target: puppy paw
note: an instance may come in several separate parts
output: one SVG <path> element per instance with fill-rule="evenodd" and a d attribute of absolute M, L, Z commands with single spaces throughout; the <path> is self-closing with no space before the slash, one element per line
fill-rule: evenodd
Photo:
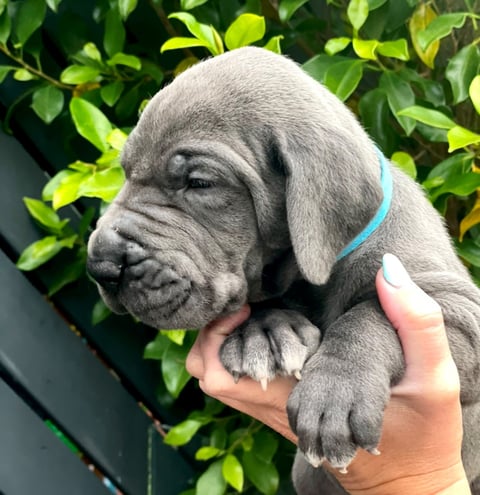
<path fill-rule="evenodd" d="M 295 387 L 290 395 L 287 407 L 290 425 L 298 437 L 300 450 L 311 465 L 317 467 L 325 460 L 345 474 L 359 447 L 374 455 L 378 455 L 377 446 L 380 438 L 384 409 L 389 397 L 388 380 L 383 380 L 368 372 L 351 374 L 343 373 L 332 357 L 324 360 L 312 370 L 305 371 L 302 379 Z"/>
<path fill-rule="evenodd" d="M 320 330 L 305 317 L 296 311 L 272 309 L 260 312 L 254 315 L 227 337 L 220 350 L 220 358 L 224 366 L 237 381 L 242 376 L 248 376 L 261 383 L 263 389 L 276 375 L 293 376 L 300 380 L 304 363 L 317 349 L 320 343 Z"/>

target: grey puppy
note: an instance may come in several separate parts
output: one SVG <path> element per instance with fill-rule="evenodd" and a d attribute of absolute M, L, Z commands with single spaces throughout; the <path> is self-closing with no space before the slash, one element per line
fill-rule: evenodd
<path fill-rule="evenodd" d="M 374 453 L 380 437 L 383 413 L 391 387 L 402 375 L 405 365 L 397 336 L 380 308 L 373 284 L 384 252 L 398 254 L 415 281 L 442 305 L 451 347 L 460 375 L 464 422 L 463 458 L 467 474 L 473 485 L 480 472 L 479 339 L 480 295 L 454 251 L 441 219 L 425 198 L 417 184 L 384 160 L 348 108 L 289 59 L 258 48 L 242 48 L 195 65 L 152 98 L 126 143 L 121 160 L 128 180 L 90 238 L 88 270 L 96 279 L 105 302 L 114 312 L 128 312 L 156 328 L 198 328 L 219 317 L 235 311 L 248 301 L 252 306 L 252 317 L 225 341 L 220 359 L 236 379 L 247 374 L 264 385 L 278 373 L 300 377 L 288 401 L 289 422 L 300 440 L 292 477 L 299 494 L 345 494 L 339 484 L 319 466 L 325 457 L 335 467 L 345 470 L 359 447 Z"/>

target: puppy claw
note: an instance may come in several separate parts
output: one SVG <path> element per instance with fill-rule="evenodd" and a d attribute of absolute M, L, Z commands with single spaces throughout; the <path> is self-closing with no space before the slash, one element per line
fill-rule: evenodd
<path fill-rule="evenodd" d="M 314 453 L 310 451 L 304 454 L 304 455 L 307 461 L 312 467 L 317 468 L 321 466 L 325 459 L 324 457 L 319 457 Z"/>
<path fill-rule="evenodd" d="M 339 468 L 339 473 L 343 474 L 347 474 L 348 473 L 347 466 L 342 466 L 344 467 Z"/>
<path fill-rule="evenodd" d="M 296 379 L 300 381 L 302 377 L 301 374 L 302 373 L 298 370 L 295 370 L 293 374 Z"/>
<path fill-rule="evenodd" d="M 241 377 L 241 374 L 237 372 L 233 371 L 232 370 L 231 374 L 236 385 L 239 381 Z"/>
<path fill-rule="evenodd" d="M 268 381 L 268 379 L 266 378 L 262 378 L 258 381 L 260 381 L 260 384 L 263 391 L 267 391 Z"/>
<path fill-rule="evenodd" d="M 367 449 L 367 453 L 368 452 L 372 455 L 377 456 L 381 455 L 381 452 L 376 448 L 370 448 L 372 449 Z"/>

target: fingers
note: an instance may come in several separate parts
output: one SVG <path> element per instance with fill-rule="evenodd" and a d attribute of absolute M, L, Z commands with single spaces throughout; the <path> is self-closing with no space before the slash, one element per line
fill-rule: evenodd
<path fill-rule="evenodd" d="M 452 369 L 454 379 L 456 377 L 456 373 L 451 356 L 440 306 L 411 280 L 408 274 L 398 258 L 390 254 L 385 254 L 383 261 L 383 266 L 377 275 L 376 283 L 379 299 L 387 317 L 398 332 L 404 353 L 407 367 L 407 374 L 414 374 L 416 380 L 431 380 L 434 373 Z"/>

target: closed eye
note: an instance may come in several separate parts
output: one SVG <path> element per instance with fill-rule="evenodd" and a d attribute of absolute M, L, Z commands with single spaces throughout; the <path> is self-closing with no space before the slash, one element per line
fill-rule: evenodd
<path fill-rule="evenodd" d="M 188 189 L 206 189 L 214 186 L 213 182 L 202 179 L 194 178 L 190 178 L 187 185 Z"/>

